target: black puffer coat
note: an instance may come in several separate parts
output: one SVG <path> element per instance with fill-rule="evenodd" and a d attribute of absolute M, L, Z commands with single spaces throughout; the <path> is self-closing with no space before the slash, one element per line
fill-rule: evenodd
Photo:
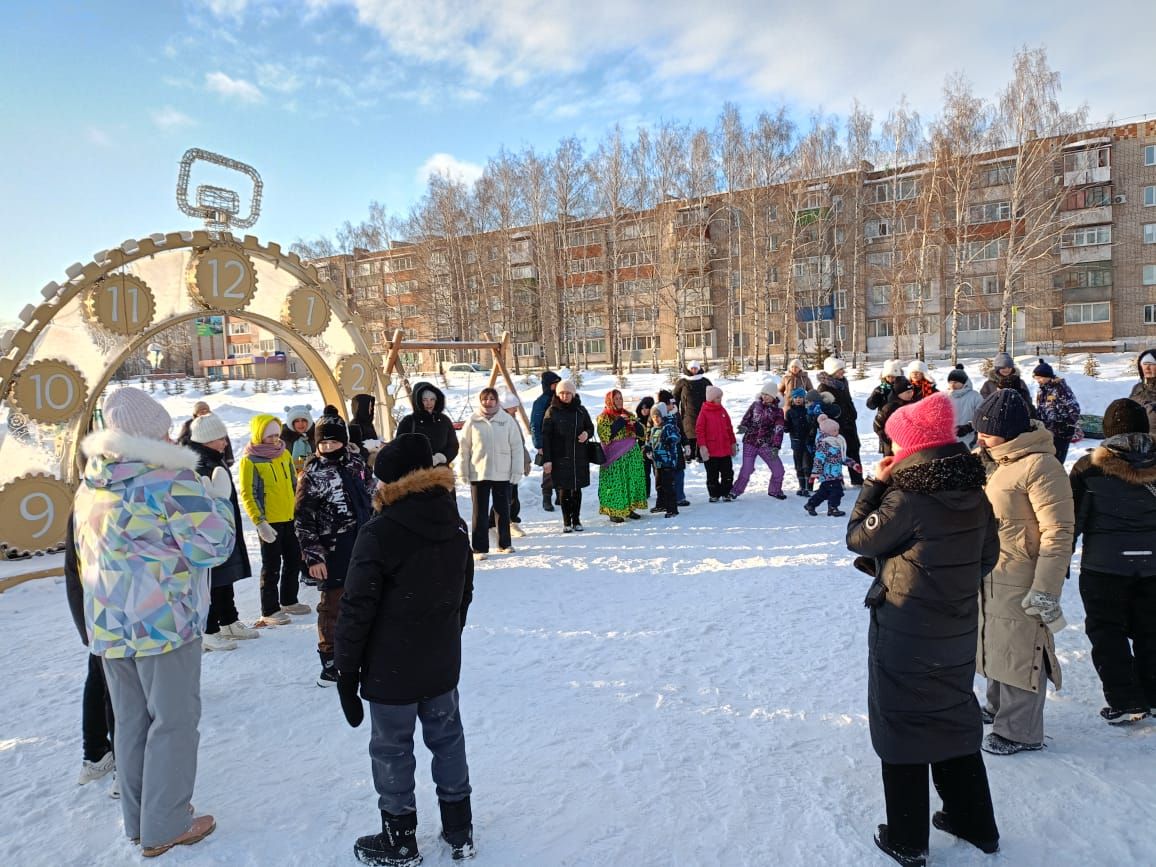
<path fill-rule="evenodd" d="M 350 425 L 358 425 L 362 439 L 357 441 L 359 446 L 365 440 L 380 440 L 379 435 L 375 428 L 374 419 L 376 403 L 376 399 L 372 394 L 362 393 L 354 396 L 351 401 L 352 418 L 350 420 Z"/>
<path fill-rule="evenodd" d="M 243 533 L 238 531 L 235 538 L 234 547 L 228 559 L 211 570 L 211 587 L 222 587 L 251 576 L 251 566 Z M 229 471 L 225 455 L 202 444 L 189 441 L 186 447 L 192 450 L 198 456 L 196 469 L 199 475 L 210 478 L 217 467 L 222 467 Z M 234 511 L 235 528 L 241 528 L 241 515 L 235 481 L 230 496 Z"/>
<path fill-rule="evenodd" d="M 1156 575 L 1156 440 L 1152 435 L 1132 433 L 1111 437 L 1077 461 L 1070 474 L 1076 517 L 1076 535 L 1084 535 L 1081 569 L 1132 577 Z"/>
<path fill-rule="evenodd" d="M 1130 393 L 1129 397 L 1144 407 L 1148 415 L 1151 434 L 1156 435 L 1156 381 L 1143 379 L 1143 371 L 1139 359 L 1150 353 L 1156 356 L 1156 347 L 1143 351 L 1138 357 L 1136 365 L 1139 382 L 1134 385 Z"/>
<path fill-rule="evenodd" d="M 982 577 L 994 567 L 999 555 L 997 524 L 982 488 L 985 476 L 980 462 L 959 443 L 913 452 L 894 465 L 891 484 L 866 480 L 847 527 L 848 549 L 873 560 L 877 580 L 887 588 L 883 604 L 872 609 L 869 633 L 869 720 L 873 746 L 882 761 L 898 764 L 924 764 L 978 752 L 983 732 L 979 708 L 973 690 L 976 667 L 979 592 Z"/>
<path fill-rule="evenodd" d="M 445 397 L 443 392 L 435 386 L 427 382 L 419 382 L 412 388 L 411 399 L 413 412 L 402 419 L 398 426 L 397 434 L 418 433 L 425 435 L 430 443 L 432 453 L 444 455 L 447 463 L 452 463 L 459 453 L 459 446 L 457 434 L 452 421 L 445 413 Z M 422 404 L 422 395 L 427 391 L 432 391 L 436 396 L 436 404 L 432 413 L 426 411 Z"/>
<path fill-rule="evenodd" d="M 355 531 L 371 518 L 371 499 L 376 482 L 359 451 L 350 445 L 333 455 L 315 455 L 309 459 L 297 484 L 294 512 L 294 529 L 301 548 L 302 559 L 307 566 L 326 564 L 327 553 L 333 550 L 338 535 Z"/>
<path fill-rule="evenodd" d="M 361 529 L 354 547 L 335 632 L 335 660 L 339 672 L 360 672 L 361 695 L 365 700 L 388 704 L 410 704 L 446 693 L 458 686 L 461 664 L 461 636 L 473 592 L 473 562 L 467 528 L 457 512 L 453 472 L 446 466 L 418 470 L 378 489 L 374 504 L 379 513 Z"/>
<path fill-rule="evenodd" d="M 856 430 L 857 411 L 846 380 L 834 377 L 824 372 L 817 374 L 819 393 L 830 393 L 834 399 L 834 403 L 840 407 L 840 413 L 838 417 L 841 432 L 845 437 L 849 431 L 855 434 Z"/>
<path fill-rule="evenodd" d="M 588 434 L 587 443 L 594 438 L 594 426 L 586 409 L 581 404 L 580 398 L 576 393 L 571 402 L 566 405 L 555 395 L 544 417 L 542 431 L 543 462 L 552 464 L 551 470 L 554 488 L 562 490 L 573 490 L 588 487 L 590 480 L 587 445 L 578 441 L 579 434 L 584 431 Z"/>
<path fill-rule="evenodd" d="M 703 373 L 692 374 L 686 369 L 673 388 L 673 397 L 677 401 L 682 420 L 683 432 L 687 439 L 696 440 L 696 428 L 699 411 L 706 400 L 706 389 L 713 384 Z"/>

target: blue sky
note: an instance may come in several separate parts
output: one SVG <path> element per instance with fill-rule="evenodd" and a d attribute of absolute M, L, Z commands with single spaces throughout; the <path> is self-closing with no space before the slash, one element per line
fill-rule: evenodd
<path fill-rule="evenodd" d="M 173 200 L 179 158 L 189 146 L 218 151 L 255 166 L 266 182 L 262 219 L 251 232 L 284 245 L 364 218 L 370 199 L 403 213 L 420 194 L 429 170 L 452 170 L 469 179 L 501 145 L 549 150 L 570 133 L 593 141 L 617 121 L 629 130 L 665 117 L 711 125 L 725 100 L 736 102 L 747 117 L 783 102 L 803 121 L 813 109 L 844 115 L 856 96 L 881 119 L 903 94 L 927 117 L 934 115 L 944 75 L 963 70 L 981 95 L 994 94 L 1008 76 L 1016 47 L 1043 44 L 1063 78 L 1066 103 L 1088 102 L 1094 119 L 1156 113 L 1150 82 L 1151 12 L 1144 0 L 973 2 L 827 0 L 822 5 L 743 0 L 718 3 L 628 0 L 284 0 L 195 0 L 156 2 L 40 0 L 7 7 L 0 46 L 4 122 L 0 127 L 0 320 L 10 319 L 70 264 L 130 238 L 191 227 Z"/>

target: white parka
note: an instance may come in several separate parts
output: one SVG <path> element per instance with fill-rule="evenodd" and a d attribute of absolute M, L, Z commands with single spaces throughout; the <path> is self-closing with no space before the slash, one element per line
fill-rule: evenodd
<path fill-rule="evenodd" d="M 461 431 L 459 456 L 461 473 L 467 482 L 502 481 L 516 484 L 523 476 L 526 455 L 522 437 L 516 420 L 500 409 L 493 417 L 487 418 L 482 412 L 477 412 L 467 420 Z"/>

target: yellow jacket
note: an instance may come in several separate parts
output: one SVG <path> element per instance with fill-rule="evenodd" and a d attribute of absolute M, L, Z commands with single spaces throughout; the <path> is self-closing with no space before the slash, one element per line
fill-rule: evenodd
<path fill-rule="evenodd" d="M 244 454 L 239 461 L 239 494 L 241 503 L 254 524 L 266 521 L 271 524 L 294 520 L 295 488 L 295 472 L 292 458 L 287 448 L 275 460 Z M 259 414 L 251 419 L 251 444 L 260 444 L 265 429 L 272 423 L 282 424 L 277 417 L 270 414 Z"/>

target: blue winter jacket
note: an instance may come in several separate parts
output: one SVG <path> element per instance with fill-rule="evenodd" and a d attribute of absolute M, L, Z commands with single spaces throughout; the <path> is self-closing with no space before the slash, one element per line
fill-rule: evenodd
<path fill-rule="evenodd" d="M 547 370 L 541 376 L 542 393 L 535 401 L 531 409 L 530 424 L 534 449 L 542 449 L 542 427 L 546 412 L 550 405 L 553 395 L 551 386 L 561 381 L 561 377 L 552 371 Z"/>

